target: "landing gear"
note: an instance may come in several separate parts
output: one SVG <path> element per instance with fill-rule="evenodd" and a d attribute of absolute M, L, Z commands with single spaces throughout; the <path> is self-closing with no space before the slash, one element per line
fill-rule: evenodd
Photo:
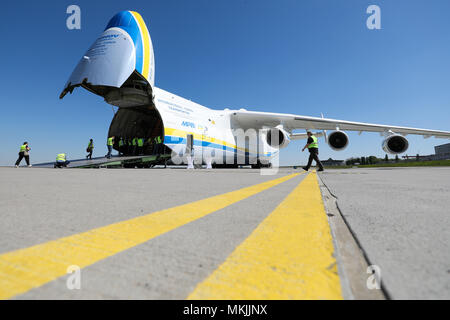
<path fill-rule="evenodd" d="M 266 164 L 261 163 L 259 160 L 258 160 L 256 164 L 252 164 L 251 167 L 253 169 L 270 168 L 272 168 L 272 163 L 270 162 Z"/>

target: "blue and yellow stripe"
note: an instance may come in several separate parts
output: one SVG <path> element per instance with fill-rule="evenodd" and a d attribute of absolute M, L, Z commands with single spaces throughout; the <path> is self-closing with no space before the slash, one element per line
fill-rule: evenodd
<path fill-rule="evenodd" d="M 153 60 L 153 53 L 151 39 L 146 25 L 143 19 L 139 13 L 132 11 L 121 11 L 114 16 L 109 22 L 105 30 L 115 27 L 123 30 L 129 34 L 134 44 L 136 52 L 136 64 L 135 69 L 153 85 L 153 77 L 151 71 L 153 72 L 151 64 Z"/>
<path fill-rule="evenodd" d="M 268 152 L 259 154 L 251 153 L 250 154 L 249 150 L 216 138 L 204 135 L 198 133 L 190 132 L 183 130 L 171 128 L 165 128 L 164 144 L 169 145 L 186 144 L 186 138 L 187 134 L 192 134 L 194 139 L 194 146 L 207 147 L 232 153 L 237 152 L 242 152 L 246 155 L 255 155 L 269 157 L 274 155 L 276 153 Z"/>

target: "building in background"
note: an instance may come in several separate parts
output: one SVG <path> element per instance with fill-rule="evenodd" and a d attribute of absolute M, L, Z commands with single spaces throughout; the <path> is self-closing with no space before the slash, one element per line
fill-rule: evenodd
<path fill-rule="evenodd" d="M 435 151 L 434 160 L 445 160 L 450 159 L 450 143 L 446 143 L 448 144 L 444 144 L 436 146 L 435 147 Z"/>
<path fill-rule="evenodd" d="M 427 155 L 422 155 L 410 156 L 406 155 L 401 157 L 407 160 L 425 161 L 438 160 L 450 160 L 450 143 L 446 143 L 448 144 L 444 144 L 433 147 L 435 148 L 435 154 Z"/>
<path fill-rule="evenodd" d="M 323 166 L 341 166 L 345 165 L 345 161 L 343 160 L 334 160 L 331 158 L 327 159 L 329 160 L 321 160 Z"/>

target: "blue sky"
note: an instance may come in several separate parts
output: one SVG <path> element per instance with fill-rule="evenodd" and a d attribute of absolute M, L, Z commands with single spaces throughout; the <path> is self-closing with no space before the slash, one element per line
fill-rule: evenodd
<path fill-rule="evenodd" d="M 331 118 L 434 129 L 450 130 L 450 18 L 450 2 L 446 0 L 419 1 L 307 0 L 217 0 L 75 1 L 20 1 L 2 3 L 2 37 L 0 89 L 1 105 L 0 134 L 3 138 L 0 150 L 0 165 L 13 165 L 22 141 L 30 142 L 32 163 L 52 161 L 59 152 L 65 152 L 73 159 L 82 157 L 90 137 L 96 142 L 95 157 L 106 154 L 106 136 L 113 113 L 112 108 L 99 97 L 80 89 L 60 100 L 58 96 L 79 59 L 103 30 L 110 18 L 120 10 L 136 10 L 142 15 L 150 31 L 155 51 L 156 86 L 212 108 L 245 108 L 252 110 L 319 116 L 321 112 Z M 384 156 L 379 135 L 372 133 L 350 134 L 350 146 L 343 152 L 334 152 L 320 139 L 321 158 L 345 159 L 354 156 Z M 409 136 L 410 144 L 409 154 L 432 154 L 435 146 L 449 140 Z M 298 140 L 281 152 L 281 164 L 305 163 L 308 154 L 299 151 L 305 142 Z M 66 25 L 66 7 L 75 3 L 81 7 L 81 30 L 67 30 Z M 381 7 L 381 30 L 367 30 L 366 25 L 366 9 L 371 3 Z"/>

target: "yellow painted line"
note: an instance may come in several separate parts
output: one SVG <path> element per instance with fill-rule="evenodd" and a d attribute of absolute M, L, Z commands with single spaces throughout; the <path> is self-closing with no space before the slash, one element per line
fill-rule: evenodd
<path fill-rule="evenodd" d="M 337 272 L 337 268 L 329 225 L 324 209 L 316 174 L 313 172 L 306 177 L 252 233 L 247 239 L 238 246 L 218 269 L 197 286 L 187 299 L 338 299 L 342 299 L 340 282 Z"/>
<path fill-rule="evenodd" d="M 0 299 L 7 299 L 35 288 L 66 274 L 68 266 L 75 265 L 81 268 L 85 267 L 156 237 L 167 232 L 268 189 L 299 175 L 296 173 L 259 184 L 194 202 L 149 214 L 52 241 L 0 255 Z"/>

